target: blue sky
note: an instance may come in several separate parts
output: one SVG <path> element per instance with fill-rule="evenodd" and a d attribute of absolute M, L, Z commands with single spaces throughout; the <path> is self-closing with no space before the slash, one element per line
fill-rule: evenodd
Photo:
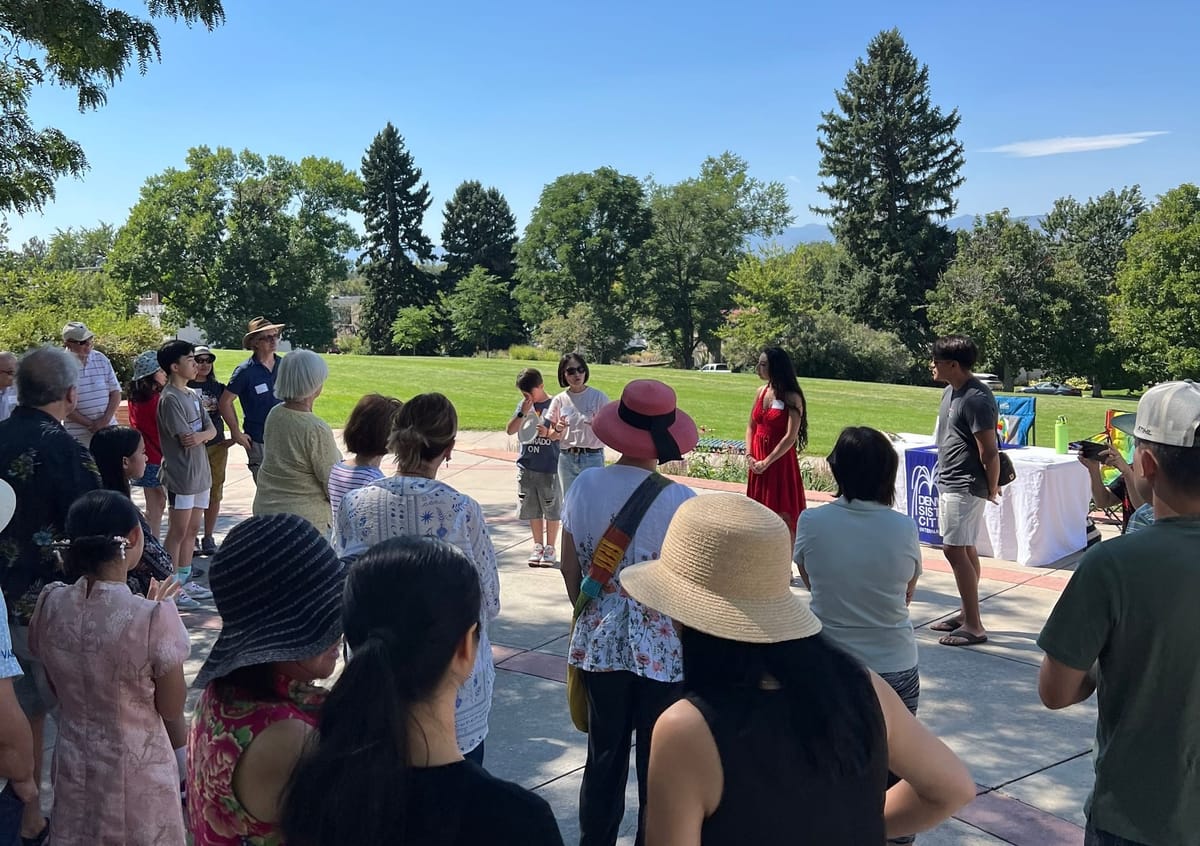
<path fill-rule="evenodd" d="M 63 179 L 45 213 L 9 217 L 12 244 L 70 226 L 123 222 L 146 177 L 182 163 L 188 147 L 204 144 L 288 156 L 323 155 L 356 167 L 372 138 L 390 119 L 404 136 L 435 197 L 424 227 L 437 241 L 443 203 L 464 179 L 477 179 L 504 192 L 523 227 L 544 185 L 564 173 L 607 166 L 668 182 L 694 174 L 705 157 L 728 149 L 748 159 L 754 176 L 787 184 L 799 225 L 819 220 L 806 207 L 818 201 L 816 127 L 852 64 L 879 30 L 897 26 L 930 73 L 934 103 L 961 111 L 966 183 L 958 193 L 960 215 L 1008 207 L 1016 214 L 1039 214 L 1065 193 L 1081 198 L 1137 182 L 1150 197 L 1200 176 L 1200 67 L 1194 57 L 1200 13 L 1184 2 L 831 3 L 807 9 L 801 2 L 614 1 L 604 4 L 542 0 L 395 3 L 388 0 L 225 0 L 228 22 L 213 32 L 171 24 L 161 26 L 163 62 L 118 84 L 101 110 L 80 114 L 70 93 L 47 87 L 35 92 L 30 109 L 37 124 L 57 126 L 83 144 L 92 167 L 82 180 Z M 128 0 L 118 5 L 144 12 L 144 4 Z"/>

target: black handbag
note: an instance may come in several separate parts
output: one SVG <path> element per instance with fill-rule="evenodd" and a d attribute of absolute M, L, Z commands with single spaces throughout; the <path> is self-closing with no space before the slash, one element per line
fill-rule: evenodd
<path fill-rule="evenodd" d="M 999 475 L 998 486 L 1003 487 L 1015 480 L 1016 474 L 1015 468 L 1011 460 L 1004 450 L 1000 448 L 999 453 Z"/>

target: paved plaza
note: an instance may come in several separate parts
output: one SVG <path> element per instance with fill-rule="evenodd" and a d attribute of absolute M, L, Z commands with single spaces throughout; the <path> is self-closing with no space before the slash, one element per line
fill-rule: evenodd
<path fill-rule="evenodd" d="M 1031 569 L 986 558 L 980 592 L 990 642 L 980 648 L 940 647 L 926 625 L 953 612 L 958 606 L 954 580 L 939 550 L 925 548 L 926 569 L 910 611 L 918 633 L 922 687 L 919 717 L 966 761 L 978 786 L 979 797 L 953 819 L 918 840 L 924 844 L 1054 846 L 1083 843 L 1083 804 L 1093 779 L 1091 753 L 1096 713 L 1092 702 L 1057 712 L 1046 711 L 1036 696 L 1037 669 L 1042 656 L 1034 640 L 1070 574 L 1071 559 L 1054 568 Z M 498 671 L 486 753 L 487 769 L 541 793 L 553 806 L 566 843 L 578 842 L 576 810 L 587 739 L 570 725 L 564 688 L 566 643 L 571 613 L 558 570 L 528 568 L 526 561 L 531 544 L 526 524 L 515 518 L 515 441 L 501 434 L 461 433 L 453 457 L 438 477 L 478 500 L 486 513 L 500 568 L 502 610 L 491 631 Z M 240 448 L 232 450 L 219 537 L 250 514 L 254 489 Z M 194 643 L 186 675 L 193 678 L 221 627 L 215 612 L 184 613 Z M 632 844 L 636 818 L 636 789 L 631 770 L 621 844 Z M 701 494 L 741 488 L 711 481 L 687 480 Z M 829 498 L 814 493 L 809 504 L 816 507 Z"/>

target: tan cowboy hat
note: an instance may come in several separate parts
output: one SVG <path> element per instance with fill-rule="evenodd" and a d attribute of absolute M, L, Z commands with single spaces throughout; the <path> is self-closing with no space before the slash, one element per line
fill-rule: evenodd
<path fill-rule="evenodd" d="M 270 323 L 265 317 L 259 316 L 249 321 L 248 326 L 248 332 L 243 336 L 243 349 L 251 349 L 252 337 L 263 332 L 275 329 L 282 330 L 287 324 L 278 324 Z"/>
<path fill-rule="evenodd" d="M 626 567 L 620 574 L 621 587 L 636 600 L 696 630 L 719 638 L 748 643 L 773 643 L 810 637 L 820 632 L 823 626 L 804 601 L 790 590 L 792 544 L 789 529 L 775 513 L 747 497 L 730 493 L 696 496 L 679 507 L 667 531 L 659 559 Z"/>

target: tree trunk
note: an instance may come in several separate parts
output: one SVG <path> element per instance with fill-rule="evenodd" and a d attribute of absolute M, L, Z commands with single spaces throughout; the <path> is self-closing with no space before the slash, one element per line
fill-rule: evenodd
<path fill-rule="evenodd" d="M 1014 391 L 1015 375 L 1013 372 L 1013 365 L 1006 360 L 1003 365 L 1001 378 L 1006 392 L 1010 392 Z"/>
<path fill-rule="evenodd" d="M 1093 375 L 1091 379 L 1092 383 L 1092 398 L 1102 398 L 1103 395 L 1101 381 L 1098 375 Z"/>

